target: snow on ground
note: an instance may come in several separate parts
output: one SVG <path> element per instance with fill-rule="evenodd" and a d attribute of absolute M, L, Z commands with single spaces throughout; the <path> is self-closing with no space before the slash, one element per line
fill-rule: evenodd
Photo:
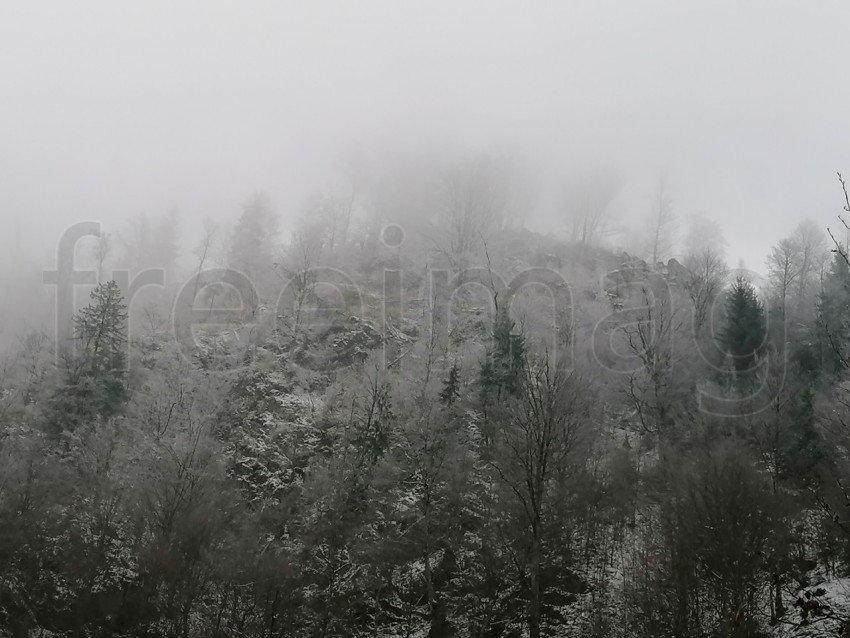
<path fill-rule="evenodd" d="M 789 610 L 784 619 L 770 630 L 774 638 L 818 638 L 830 636 L 836 637 L 850 635 L 840 633 L 841 629 L 850 619 L 850 577 L 829 580 L 815 577 L 810 587 L 786 598 Z"/>

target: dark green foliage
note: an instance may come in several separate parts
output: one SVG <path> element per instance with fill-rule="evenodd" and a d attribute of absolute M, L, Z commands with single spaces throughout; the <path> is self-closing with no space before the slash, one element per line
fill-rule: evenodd
<path fill-rule="evenodd" d="M 442 405 L 447 406 L 453 405 L 460 395 L 460 371 L 458 363 L 454 362 L 449 370 L 449 374 L 445 380 L 439 396 Z"/>
<path fill-rule="evenodd" d="M 480 381 L 485 397 L 499 400 L 516 394 L 520 388 L 526 352 L 525 337 L 521 334 L 514 333 L 515 324 L 505 311 L 497 312 L 491 339 L 491 344 L 481 369 Z"/>
<path fill-rule="evenodd" d="M 795 372 L 803 382 L 812 383 L 816 381 L 823 371 L 822 368 L 821 345 L 818 341 L 817 336 L 812 334 L 817 331 L 813 327 L 804 337 L 790 345 L 788 355 Z"/>
<path fill-rule="evenodd" d="M 806 388 L 794 395 L 790 412 L 791 420 L 791 438 L 788 444 L 786 452 L 788 460 L 787 472 L 798 481 L 807 485 L 815 485 L 817 481 L 817 467 L 824 458 L 824 442 L 816 427 L 816 420 L 814 406 L 814 394 L 810 389 Z"/>
<path fill-rule="evenodd" d="M 126 337 L 127 310 L 122 294 L 115 280 L 100 284 L 91 294 L 92 302 L 75 316 L 75 342 L 72 349 L 66 354 L 62 385 L 54 400 L 54 427 L 58 430 L 72 430 L 90 420 L 98 417 L 107 418 L 117 413 L 126 398 Z"/>
<path fill-rule="evenodd" d="M 726 313 L 725 324 L 720 336 L 720 340 L 726 351 L 731 357 L 735 371 L 741 375 L 752 371 L 759 356 L 765 351 L 766 325 L 764 309 L 752 285 L 742 277 L 738 277 L 728 294 L 725 306 Z"/>

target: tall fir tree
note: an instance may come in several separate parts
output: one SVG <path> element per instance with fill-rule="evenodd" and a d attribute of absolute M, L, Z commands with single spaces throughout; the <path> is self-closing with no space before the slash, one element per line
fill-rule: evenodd
<path fill-rule="evenodd" d="M 753 286 L 745 278 L 738 276 L 728 294 L 725 305 L 726 322 L 719 338 L 731 358 L 736 373 L 743 374 L 752 371 L 758 358 L 763 354 L 766 344 L 767 328 L 764 309 Z"/>
<path fill-rule="evenodd" d="M 75 318 L 75 349 L 66 357 L 63 383 L 54 399 L 54 428 L 59 431 L 70 430 L 98 417 L 107 418 L 117 413 L 126 398 L 126 378 L 127 308 L 120 290 L 115 280 L 98 284 L 91 294 L 92 302 L 78 312 Z"/>
<path fill-rule="evenodd" d="M 506 311 L 497 311 L 494 327 L 491 336 L 491 344 L 481 369 L 480 378 L 485 403 L 494 397 L 497 401 L 509 396 L 515 395 L 520 388 L 526 352 L 526 346 L 524 336 L 515 332 L 515 322 L 511 320 Z"/>

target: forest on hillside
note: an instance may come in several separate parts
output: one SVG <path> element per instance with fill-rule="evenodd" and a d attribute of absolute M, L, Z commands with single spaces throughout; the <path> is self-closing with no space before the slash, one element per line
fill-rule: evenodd
<path fill-rule="evenodd" d="M 307 637 L 508 638 L 552 636 L 647 638 L 850 636 L 850 248 L 841 216 L 829 229 L 804 219 L 787 238 L 776 237 L 762 278 L 725 262 L 722 232 L 706 217 L 679 218 L 661 182 L 631 252 L 614 251 L 606 241 L 613 184 L 601 173 L 570 185 L 564 197 L 565 234 L 540 234 L 522 225 L 523 196 L 503 164 L 484 158 L 432 173 L 391 174 L 364 189 L 324 189 L 309 200 L 291 236 L 279 232 L 276 210 L 262 193 L 251 197 L 226 227 L 206 222 L 193 249 L 183 252 L 175 216 L 138 217 L 116 232 L 88 226 L 73 227 L 42 287 L 59 306 L 55 329 L 22 329 L 0 364 L 0 637 Z M 844 181 L 835 184 L 836 205 L 850 212 Z"/>

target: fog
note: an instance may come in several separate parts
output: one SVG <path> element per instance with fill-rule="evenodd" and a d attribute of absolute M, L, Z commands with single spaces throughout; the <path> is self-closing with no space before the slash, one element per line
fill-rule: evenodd
<path fill-rule="evenodd" d="M 283 638 L 404 636 L 436 638 L 655 637 L 776 638 L 850 635 L 850 15 L 849 0 L 790 1 L 344 0 L 0 0 L 0 636 Z"/>
<path fill-rule="evenodd" d="M 813 6 L 787 2 L 716 3 L 633 2 L 535 3 L 524 6 L 503 2 L 404 3 L 372 2 L 3 3 L 0 13 L 0 226 L 6 258 L 16 262 L 48 256 L 66 225 L 89 218 L 116 230 L 131 215 L 179 210 L 186 247 L 196 242 L 204 216 L 233 223 L 243 203 L 257 190 L 268 194 L 287 229 L 310 192 L 338 178 L 341 168 L 376 158 L 423 154 L 446 157 L 497 152 L 519 158 L 533 184 L 524 219 L 533 229 L 565 233 L 558 199 L 562 183 L 576 172 L 604 165 L 621 176 L 622 186 L 612 207 L 620 229 L 633 226 L 648 213 L 658 175 L 665 174 L 674 208 L 681 217 L 698 211 L 721 222 L 727 241 L 727 260 L 761 270 L 768 247 L 805 217 L 827 227 L 841 206 L 834 172 L 850 168 L 850 90 L 846 79 L 850 9 L 844 2 L 820 2 Z"/>

